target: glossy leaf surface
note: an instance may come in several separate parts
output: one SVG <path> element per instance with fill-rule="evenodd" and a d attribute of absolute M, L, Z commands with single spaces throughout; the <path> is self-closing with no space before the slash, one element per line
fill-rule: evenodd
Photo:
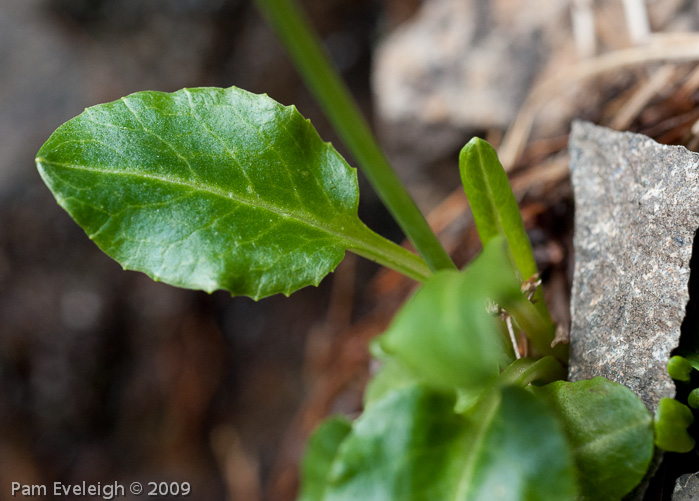
<path fill-rule="evenodd" d="M 572 460 L 560 426 L 548 408 L 525 391 L 517 388 L 496 389 L 488 404 L 471 418 L 454 413 L 454 397 L 418 385 L 390 392 L 367 408 L 341 446 L 331 470 L 325 500 L 330 501 L 352 501 L 367 499 L 374 501 L 414 501 L 451 500 L 455 501 L 502 500 L 560 501 L 572 499 L 575 487 Z"/>
<path fill-rule="evenodd" d="M 356 173 L 332 147 L 321 140 L 314 128 L 292 107 L 285 107 L 265 96 L 252 94 L 240 89 L 198 88 L 171 93 L 141 92 L 87 110 L 55 131 L 36 156 L 39 171 L 61 206 L 79 223 L 100 248 L 127 268 L 140 271 L 173 285 L 209 291 L 220 289 L 257 298 L 277 293 L 288 294 L 306 285 L 316 284 L 340 262 L 346 249 L 357 248 L 363 256 L 374 252 L 379 238 L 357 219 L 358 191 Z M 415 261 L 399 251 L 400 257 Z"/>
<path fill-rule="evenodd" d="M 531 390 L 538 396 L 549 402 L 563 421 L 565 431 L 574 452 L 574 458 L 579 473 L 580 499 L 592 501 L 619 500 L 639 484 L 647 470 L 653 455 L 653 427 L 651 415 L 638 397 L 630 389 L 599 377 L 594 379 L 575 382 L 559 381 Z"/>
<path fill-rule="evenodd" d="M 339 416 L 326 420 L 318 427 L 309 440 L 301 468 L 301 483 L 299 501 L 323 501 L 327 482 L 328 473 L 341 443 L 351 430 L 351 424 L 345 417 Z"/>

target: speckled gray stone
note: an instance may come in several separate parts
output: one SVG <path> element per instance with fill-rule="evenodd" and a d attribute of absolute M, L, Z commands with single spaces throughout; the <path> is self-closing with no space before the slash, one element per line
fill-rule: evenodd
<path fill-rule="evenodd" d="M 680 476 L 677 481 L 672 496 L 672 501 L 695 501 L 699 500 L 699 476 L 698 472 L 693 474 L 688 474 Z"/>
<path fill-rule="evenodd" d="M 672 349 L 677 346 L 688 299 L 689 266 L 694 236 L 699 224 L 699 156 L 681 147 L 660 145 L 643 135 L 617 132 L 587 123 L 575 122 L 570 136 L 571 170 L 575 199 L 575 267 L 571 306 L 571 381 L 601 376 L 625 385 L 637 393 L 649 409 L 654 412 L 661 397 L 674 397 L 675 388 L 666 371 L 666 364 Z"/>

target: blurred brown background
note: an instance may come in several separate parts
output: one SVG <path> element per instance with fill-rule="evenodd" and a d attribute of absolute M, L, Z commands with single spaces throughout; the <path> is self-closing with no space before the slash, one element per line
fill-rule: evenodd
<path fill-rule="evenodd" d="M 293 500 L 297 486 L 297 467 L 308 432 L 329 412 L 358 413 L 370 365 L 365 343 L 382 329 L 414 285 L 361 259 L 349 258 L 319 287 L 256 302 L 219 292 L 209 295 L 157 284 L 138 273 L 124 271 L 95 247 L 54 201 L 35 171 L 33 156 L 54 129 L 89 106 L 141 90 L 173 91 L 186 86 L 238 86 L 296 106 L 342 153 L 346 153 L 273 36 L 248 0 L 5 0 L 0 3 L 0 499 L 10 499 L 10 483 L 36 484 L 69 483 L 191 482 L 194 500 Z M 644 132 L 661 141 L 695 147 L 699 144 L 697 2 L 678 0 L 640 2 L 649 25 L 630 15 L 619 0 L 579 1 L 557 0 L 306 0 L 301 2 L 359 103 L 379 131 L 392 159 L 459 265 L 464 264 L 479 248 L 458 181 L 457 149 L 476 133 L 499 147 L 521 205 L 557 321 L 566 325 L 572 265 L 572 206 L 565 148 L 570 119 L 581 117 L 614 127 Z M 373 229 L 398 241 L 402 236 L 361 177 L 360 217 Z M 643 36 L 643 28 L 657 34 L 683 34 L 676 42 Z"/>
<path fill-rule="evenodd" d="M 257 303 L 221 292 L 209 295 L 154 283 L 141 274 L 125 271 L 98 250 L 56 204 L 36 173 L 32 157 L 55 128 L 87 107 L 145 89 L 173 91 L 186 86 L 236 86 L 269 95 L 285 104 L 294 104 L 319 128 L 325 140 L 335 140 L 325 121 L 274 38 L 249 1 L 222 0 L 11 0 L 0 2 L 0 398 L 0 499 L 10 499 L 11 482 L 50 485 L 53 481 L 74 482 L 189 481 L 193 487 L 192 500 L 256 499 L 271 477 L 284 436 L 306 390 L 302 370 L 307 333 L 324 320 L 332 277 L 289 298 L 275 297 Z M 368 102 L 369 53 L 382 7 L 378 1 L 306 1 L 313 23 L 334 47 L 344 74 L 365 106 Z M 368 223 L 399 236 L 367 193 L 361 210 Z M 365 263 L 358 272 L 366 278 L 375 268 Z"/>

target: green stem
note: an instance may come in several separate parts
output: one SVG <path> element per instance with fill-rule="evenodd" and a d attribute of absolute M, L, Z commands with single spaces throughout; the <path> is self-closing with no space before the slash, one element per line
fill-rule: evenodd
<path fill-rule="evenodd" d="M 418 256 L 404 248 L 377 234 L 363 224 L 354 234 L 361 236 L 354 238 L 348 242 L 348 246 L 349 250 L 357 254 L 401 273 L 417 281 L 421 282 L 427 279 L 432 273 L 424 261 Z"/>
<path fill-rule="evenodd" d="M 564 367 L 558 360 L 551 356 L 547 356 L 537 360 L 526 358 L 518 359 L 507 367 L 498 377 L 495 383 L 496 386 L 514 385 L 525 387 L 533 382 L 548 383 L 560 380 L 565 380 L 567 375 Z"/>
<path fill-rule="evenodd" d="M 432 271 L 456 268 L 454 264 L 385 157 L 347 88 L 337 73 L 305 17 L 293 0 L 255 0 L 258 6 L 290 54 L 295 65 L 321 106 L 340 137 L 353 155 L 374 188 L 390 212 Z"/>

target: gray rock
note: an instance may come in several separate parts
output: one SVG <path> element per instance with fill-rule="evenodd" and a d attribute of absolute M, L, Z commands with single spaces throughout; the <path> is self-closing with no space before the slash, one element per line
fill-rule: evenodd
<path fill-rule="evenodd" d="M 564 0 L 494 0 L 486 2 L 471 0 L 426 0 L 413 20 L 402 25 L 382 41 L 376 52 L 372 82 L 375 95 L 378 115 L 385 124 L 383 132 L 393 150 L 409 149 L 409 155 L 431 160 L 455 145 L 460 146 L 464 143 L 464 131 L 503 128 L 514 118 L 536 76 L 548 59 L 551 51 L 551 31 L 559 29 L 568 19 L 568 2 Z"/>
<path fill-rule="evenodd" d="M 689 267 L 695 233 L 699 225 L 699 156 L 681 147 L 659 145 L 643 135 L 616 132 L 587 123 L 576 122 L 573 126 L 570 142 L 572 180 L 576 204 L 575 225 L 575 244 L 576 260 L 571 305 L 572 320 L 570 373 L 571 381 L 601 376 L 625 385 L 637 393 L 649 409 L 654 412 L 661 397 L 674 397 L 675 387 L 666 370 L 666 364 L 672 350 L 677 346 L 688 300 Z"/>
<path fill-rule="evenodd" d="M 672 499 L 674 501 L 695 501 L 699 500 L 699 473 L 692 474 L 688 474 L 680 476 L 677 481 L 673 492 Z"/>

